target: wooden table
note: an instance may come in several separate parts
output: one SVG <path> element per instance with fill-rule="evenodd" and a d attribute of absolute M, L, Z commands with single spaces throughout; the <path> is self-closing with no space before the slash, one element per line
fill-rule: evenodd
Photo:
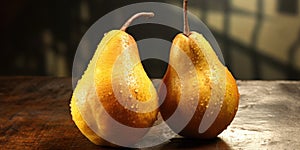
<path fill-rule="evenodd" d="M 71 82 L 71 78 L 39 77 L 0 77 L 0 149 L 108 149 L 97 146 L 88 141 L 79 131 L 71 119 L 70 112 L 69 103 L 72 92 Z M 149 149 L 174 149 L 178 148 L 191 149 L 300 149 L 300 81 L 238 81 L 241 98 L 238 112 L 232 124 L 216 139 L 209 141 L 200 141 L 175 138 L 164 144 Z"/>

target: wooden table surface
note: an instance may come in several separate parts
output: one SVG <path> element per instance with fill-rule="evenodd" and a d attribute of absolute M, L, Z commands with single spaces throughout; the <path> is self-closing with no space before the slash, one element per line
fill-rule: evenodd
<path fill-rule="evenodd" d="M 0 149 L 102 149 L 108 149 L 97 146 L 88 141 L 79 131 L 71 119 L 69 104 L 72 91 L 72 87 L 71 78 L 39 77 L 0 77 Z M 300 149 L 300 81 L 238 81 L 239 90 L 241 95 L 239 109 L 234 120 L 228 128 L 214 140 L 206 141 L 191 140 L 179 138 L 175 138 L 166 143 L 149 149 Z"/>

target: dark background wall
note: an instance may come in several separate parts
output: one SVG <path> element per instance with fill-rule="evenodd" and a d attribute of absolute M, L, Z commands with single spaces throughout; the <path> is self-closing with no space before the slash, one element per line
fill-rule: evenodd
<path fill-rule="evenodd" d="M 300 25 L 299 0 L 278 0 L 273 2 L 265 0 L 252 0 L 248 1 L 240 0 L 200 0 L 194 1 L 190 0 L 190 10 L 201 18 L 203 22 L 207 24 L 212 31 L 220 45 L 224 55 L 226 63 L 228 67 L 238 79 L 300 79 Z M 42 75 L 59 76 L 71 76 L 73 59 L 80 39 L 91 25 L 102 16 L 115 9 L 133 3 L 150 1 L 152 0 L 132 0 L 128 1 L 120 0 L 45 0 L 41 1 L 37 0 L 12 0 L 8 1 L 3 1 L 0 7 L 0 18 L 1 22 L 0 27 L 1 36 L 0 45 L 1 54 L 0 59 L 0 76 L 21 75 L 31 75 L 38 76 Z M 156 2 L 165 2 L 181 6 L 181 1 L 171 0 L 161 0 Z"/>

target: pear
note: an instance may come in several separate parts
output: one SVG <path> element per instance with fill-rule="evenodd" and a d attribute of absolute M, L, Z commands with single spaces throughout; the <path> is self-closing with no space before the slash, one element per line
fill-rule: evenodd
<path fill-rule="evenodd" d="M 137 44 L 132 36 L 125 32 L 126 29 L 134 19 L 142 16 L 153 17 L 153 13 L 142 12 L 133 16 L 124 24 L 120 30 L 113 30 L 105 34 L 97 48 L 92 59 L 89 64 L 86 70 L 77 84 L 73 93 L 70 106 L 72 118 L 78 128 L 89 140 L 95 144 L 105 146 L 129 146 L 136 143 L 142 138 L 157 119 L 158 107 L 158 96 L 155 88 L 144 70 L 140 60 Z"/>
<path fill-rule="evenodd" d="M 162 104 L 160 107 L 160 112 L 163 118 L 169 126 L 172 129 L 180 135 L 184 137 L 191 138 L 210 139 L 215 137 L 228 127 L 227 126 L 232 122 L 238 108 L 239 98 L 239 94 L 236 82 L 234 78 L 230 72 L 219 60 L 211 45 L 204 36 L 196 32 L 190 32 L 187 15 L 187 0 L 184 0 L 184 33 L 179 34 L 174 38 L 170 52 L 169 65 L 163 79 L 166 89 L 160 89 L 159 93 L 160 97 L 165 96 Z M 173 119 L 175 114 L 177 118 Z M 186 124 L 181 123 L 186 121 Z"/>

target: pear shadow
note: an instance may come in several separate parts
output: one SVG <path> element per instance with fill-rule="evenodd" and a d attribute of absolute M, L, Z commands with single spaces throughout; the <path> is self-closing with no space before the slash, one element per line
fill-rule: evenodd
<path fill-rule="evenodd" d="M 215 137 L 217 138 L 206 140 L 201 139 L 185 138 L 174 138 L 170 140 L 170 142 L 162 146 L 162 149 L 198 149 L 205 150 L 220 149 L 224 150 L 231 149 L 230 147 L 225 141 L 218 137 Z"/>
<path fill-rule="evenodd" d="M 61 150 L 65 149 L 80 150 L 84 149 L 91 150 L 120 150 L 118 149 L 127 150 L 139 150 L 136 148 L 130 148 L 118 146 L 114 147 L 110 146 L 105 146 L 97 145 L 88 140 L 87 138 L 81 136 L 84 136 L 82 135 L 79 136 L 75 138 L 74 137 L 68 138 L 69 137 L 60 138 L 60 141 L 64 141 L 59 143 L 57 139 L 54 139 L 46 140 L 38 144 L 36 148 L 38 149 L 53 150 Z"/>

